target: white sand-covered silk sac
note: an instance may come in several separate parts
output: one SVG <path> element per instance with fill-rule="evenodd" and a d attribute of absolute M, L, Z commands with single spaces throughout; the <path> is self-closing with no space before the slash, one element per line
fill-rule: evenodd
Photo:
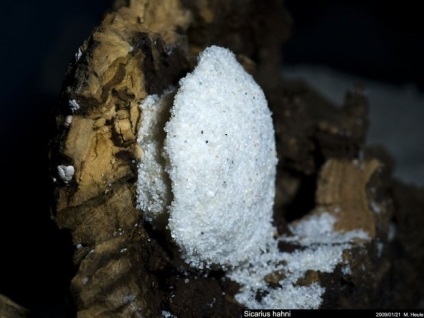
<path fill-rule="evenodd" d="M 237 61 L 230 51 L 217 47 L 209 47 L 199 56 L 197 68 L 180 81 L 179 90 L 171 89 L 158 96 L 149 96 L 141 103 L 142 117 L 138 142 L 144 153 L 139 165 L 137 191 L 137 205 L 143 212 L 146 219 L 154 223 L 159 215 L 165 215 L 171 235 L 179 247 L 186 262 L 197 269 L 219 264 L 225 271 L 227 277 L 241 286 L 234 299 L 245 307 L 253 309 L 316 309 L 321 306 L 326 289 L 317 281 L 305 286 L 297 283 L 310 272 L 331 273 L 339 266 L 343 275 L 348 277 L 351 273 L 350 264 L 344 260 L 343 253 L 354 245 L 370 241 L 368 234 L 360 229 L 348 232 L 339 232 L 334 229 L 336 217 L 327 212 L 310 214 L 289 225 L 288 232 L 278 238 L 272 237 L 277 231 L 272 225 L 272 214 L 275 191 L 276 159 L 274 132 L 271 116 L 263 92 Z M 281 251 L 279 247 L 281 242 L 303 246 L 292 252 Z M 271 277 L 277 280 L 272 287 L 266 279 Z"/>
<path fill-rule="evenodd" d="M 273 233 L 272 213 L 275 191 L 275 179 L 277 162 L 273 124 L 264 94 L 261 89 L 237 61 L 233 53 L 226 49 L 214 46 L 203 51 L 198 59 L 198 64 L 194 71 L 181 80 L 170 111 L 170 117 L 164 128 L 166 134 L 161 155 L 166 161 L 164 169 L 169 174 L 172 199 L 169 208 L 169 227 L 172 236 L 181 249 L 184 259 L 193 266 L 200 267 L 216 264 L 231 267 L 249 259 L 265 248 Z M 146 154 L 147 144 L 140 142 L 140 146 L 146 153 L 140 164 L 138 189 L 145 194 L 138 197 L 138 206 L 145 211 L 159 211 L 162 203 L 167 195 L 158 181 L 163 168 L 151 162 L 146 162 L 147 158 L 157 157 L 157 148 L 151 151 L 154 155 Z M 160 110 L 161 99 L 156 97 L 142 104 L 143 113 L 147 113 L 146 108 L 154 109 L 155 102 Z M 159 122 L 150 111 L 144 118 L 151 117 L 150 122 Z M 147 212 L 150 218 L 157 214 Z"/>

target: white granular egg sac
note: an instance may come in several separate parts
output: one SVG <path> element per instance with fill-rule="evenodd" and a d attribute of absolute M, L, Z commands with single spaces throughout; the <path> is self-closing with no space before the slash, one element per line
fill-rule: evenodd
<path fill-rule="evenodd" d="M 198 268 L 215 264 L 232 267 L 248 259 L 262 250 L 273 233 L 271 222 L 275 191 L 276 159 L 274 130 L 271 115 L 264 95 L 261 89 L 237 61 L 233 53 L 226 49 L 213 46 L 204 51 L 200 56 L 195 70 L 182 79 L 164 129 L 166 133 L 165 139 L 150 149 L 154 141 L 139 134 L 139 144 L 145 153 L 145 158 L 154 158 L 154 162 L 141 162 L 139 168 L 138 196 L 138 207 L 147 212 L 147 218 L 155 218 L 159 211 L 165 210 L 169 189 L 164 188 L 161 177 L 164 169 L 169 175 L 172 198 L 169 208 L 169 227 L 172 237 L 181 249 L 186 262 Z M 156 96 L 147 98 L 141 105 L 143 112 L 142 126 L 157 129 L 153 124 L 161 121 L 157 116 L 164 116 L 163 99 Z M 158 156 L 158 148 L 163 147 L 161 152 L 165 165 Z M 152 135 L 147 131 L 143 131 L 143 135 Z"/>
<path fill-rule="evenodd" d="M 197 68 L 181 80 L 179 90 L 169 89 L 160 96 L 154 95 L 149 96 L 139 105 L 142 111 L 141 126 L 137 141 L 144 154 L 138 166 L 137 207 L 143 211 L 145 219 L 154 223 L 161 215 L 167 217 L 167 226 L 185 261 L 193 267 L 201 269 L 215 264 L 226 270 L 226 277 L 239 284 L 240 288 L 234 299 L 248 308 L 256 309 L 273 308 L 300 309 L 316 309 L 321 305 L 325 290 L 317 281 L 308 286 L 299 286 L 296 282 L 310 271 L 332 273 L 338 264 L 343 264 L 345 275 L 349 275 L 349 264 L 343 263 L 343 252 L 351 247 L 352 242 L 366 241 L 370 239 L 365 232 L 358 230 L 342 233 L 335 231 L 334 226 L 336 218 L 326 212 L 319 215 L 312 214 L 289 226 L 291 234 L 275 239 L 272 234 L 277 230 L 272 226 L 272 214 L 275 191 L 276 166 L 277 162 L 272 118 L 263 92 L 227 49 L 211 46 L 199 56 Z M 299 243 L 303 248 L 291 253 L 279 251 L 278 245 L 279 241 Z M 270 288 L 264 278 L 275 273 L 283 273 L 278 288 Z M 261 299 L 257 298 L 258 292 L 264 292 Z"/>

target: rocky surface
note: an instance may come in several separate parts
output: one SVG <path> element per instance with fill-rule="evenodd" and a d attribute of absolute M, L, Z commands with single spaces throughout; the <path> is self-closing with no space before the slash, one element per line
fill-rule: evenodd
<path fill-rule="evenodd" d="M 298 222 L 303 216 L 328 212 L 338 218 L 335 227 L 338 231 L 364 230 L 371 239 L 368 243 L 354 244 L 343 256 L 352 271 L 346 275 L 340 265 L 333 273 L 309 272 L 297 284 L 307 286 L 317 282 L 326 288 L 321 308 L 365 308 L 414 307 L 423 296 L 419 284 L 423 279 L 422 268 L 424 258 L 420 248 L 423 244 L 423 190 L 404 186 L 392 180 L 389 156 L 379 149 L 366 149 L 367 101 L 360 86 L 353 87 L 347 94 L 344 105 L 334 106 L 304 84 L 280 79 L 280 46 L 290 32 L 290 19 L 281 1 L 244 0 L 238 1 L 165 1 L 134 0 L 130 1 L 117 1 L 102 23 L 79 49 L 66 74 L 56 118 L 57 131 L 50 148 L 51 173 L 55 181 L 55 221 L 60 228 L 70 229 L 75 250 L 74 260 L 77 270 L 71 284 L 78 317 L 159 317 L 168 313 L 180 317 L 236 317 L 244 307 L 234 299 L 240 287 L 226 277 L 223 271 L 198 272 L 190 268 L 181 260 L 177 249 L 167 233 L 154 228 L 143 220 L 142 212 L 135 208 L 135 182 L 137 178 L 137 162 L 143 154 L 136 141 L 141 116 L 138 104 L 148 95 L 161 93 L 194 68 L 196 54 L 211 44 L 226 46 L 238 55 L 239 60 L 263 88 L 274 116 L 279 160 L 274 218 L 279 234 L 289 233 L 289 225 Z M 294 244 L 280 247 L 285 251 L 294 251 L 302 247 Z M 277 280 L 267 277 L 271 286 Z"/>

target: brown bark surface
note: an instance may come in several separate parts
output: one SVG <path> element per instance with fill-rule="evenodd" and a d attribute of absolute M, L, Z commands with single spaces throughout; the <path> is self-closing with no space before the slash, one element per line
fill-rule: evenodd
<path fill-rule="evenodd" d="M 28 310 L 21 306 L 17 304 L 7 297 L 1 294 L 0 295 L 0 317 L 5 318 L 23 318 L 28 317 Z"/>

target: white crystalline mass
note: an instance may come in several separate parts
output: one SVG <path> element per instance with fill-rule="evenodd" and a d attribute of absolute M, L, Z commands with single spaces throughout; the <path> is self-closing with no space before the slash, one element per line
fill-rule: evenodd
<path fill-rule="evenodd" d="M 165 170 L 165 159 L 162 155 L 162 150 L 165 133 L 163 130 L 164 125 L 169 115 L 168 102 L 172 96 L 170 89 L 160 98 L 156 95 L 148 96 L 141 104 L 142 115 L 140 127 L 138 134 L 138 143 L 143 150 L 143 158 L 138 167 L 137 200 L 137 208 L 143 210 L 147 219 L 150 221 L 165 210 L 170 201 L 171 193 L 169 178 Z"/>
<path fill-rule="evenodd" d="M 68 101 L 68 104 L 70 108 L 73 113 L 80 109 L 80 104 L 79 106 L 78 102 L 74 99 Z"/>
<path fill-rule="evenodd" d="M 137 206 L 144 211 L 148 219 L 152 219 L 165 210 L 169 212 L 169 227 L 172 236 L 181 249 L 184 259 L 196 268 L 215 264 L 226 266 L 235 266 L 258 253 L 273 234 L 272 211 L 275 192 L 276 158 L 275 140 L 272 119 L 264 94 L 261 89 L 237 61 L 233 53 L 226 49 L 214 46 L 206 49 L 199 57 L 196 69 L 180 81 L 180 86 L 169 115 L 164 97 L 150 96 L 141 104 L 142 119 L 138 142 L 144 153 L 140 163 L 137 190 Z M 160 136 L 164 125 L 166 134 L 164 144 Z M 165 126 L 161 121 L 169 119 Z M 170 175 L 168 180 L 165 171 Z"/>
<path fill-rule="evenodd" d="M 369 238 L 365 232 L 356 230 L 344 233 L 335 231 L 333 227 L 336 219 L 327 212 L 320 215 L 314 215 L 306 218 L 291 227 L 292 236 L 280 238 L 281 241 L 292 242 L 303 245 L 304 249 L 290 253 L 278 251 L 278 240 L 272 239 L 267 243 L 267 251 L 251 259 L 249 263 L 235 268 L 227 273 L 228 277 L 241 285 L 240 291 L 235 297 L 237 301 L 248 308 L 257 309 L 275 308 L 282 309 L 317 309 L 321 304 L 323 295 L 326 290 L 316 283 L 309 286 L 300 286 L 296 285 L 297 280 L 305 276 L 308 270 L 331 273 L 338 264 L 343 264 L 343 250 L 351 248 L 351 242 L 357 240 L 368 240 Z M 282 287 L 274 288 L 269 288 L 264 279 L 268 275 L 279 271 L 285 274 L 279 283 Z M 259 301 L 256 296 L 259 290 L 266 295 Z M 345 263 L 344 271 L 348 276 L 350 268 Z"/>
<path fill-rule="evenodd" d="M 168 311 L 162 310 L 162 317 L 165 318 L 176 318 L 176 316 L 169 312 Z"/>
<path fill-rule="evenodd" d="M 202 266 L 202 262 L 226 265 L 236 265 L 258 253 L 273 232 L 271 224 L 273 203 L 275 191 L 276 155 L 273 125 L 270 112 L 263 92 L 253 79 L 236 60 L 234 55 L 226 49 L 213 46 L 204 51 L 200 56 L 195 70 L 180 81 L 180 87 L 175 98 L 170 120 L 165 127 L 166 132 L 165 149 L 170 163 L 168 170 L 172 183 L 173 199 L 170 209 L 169 226 L 172 236 L 182 249 L 187 261 L 195 266 Z"/>
<path fill-rule="evenodd" d="M 290 226 L 290 229 L 293 234 L 292 238 L 286 238 L 286 240 L 294 241 L 303 245 L 308 245 L 318 243 L 325 244 L 344 243 L 349 242 L 355 239 L 365 241 L 370 239 L 367 233 L 362 230 L 356 230 L 343 233 L 332 230 L 337 219 L 332 215 L 326 212 L 319 215 L 314 215 L 296 224 Z"/>
<path fill-rule="evenodd" d="M 58 165 L 57 168 L 58 176 L 66 183 L 70 182 L 75 172 L 75 170 L 73 166 L 72 165 L 68 166 L 64 165 Z"/>

